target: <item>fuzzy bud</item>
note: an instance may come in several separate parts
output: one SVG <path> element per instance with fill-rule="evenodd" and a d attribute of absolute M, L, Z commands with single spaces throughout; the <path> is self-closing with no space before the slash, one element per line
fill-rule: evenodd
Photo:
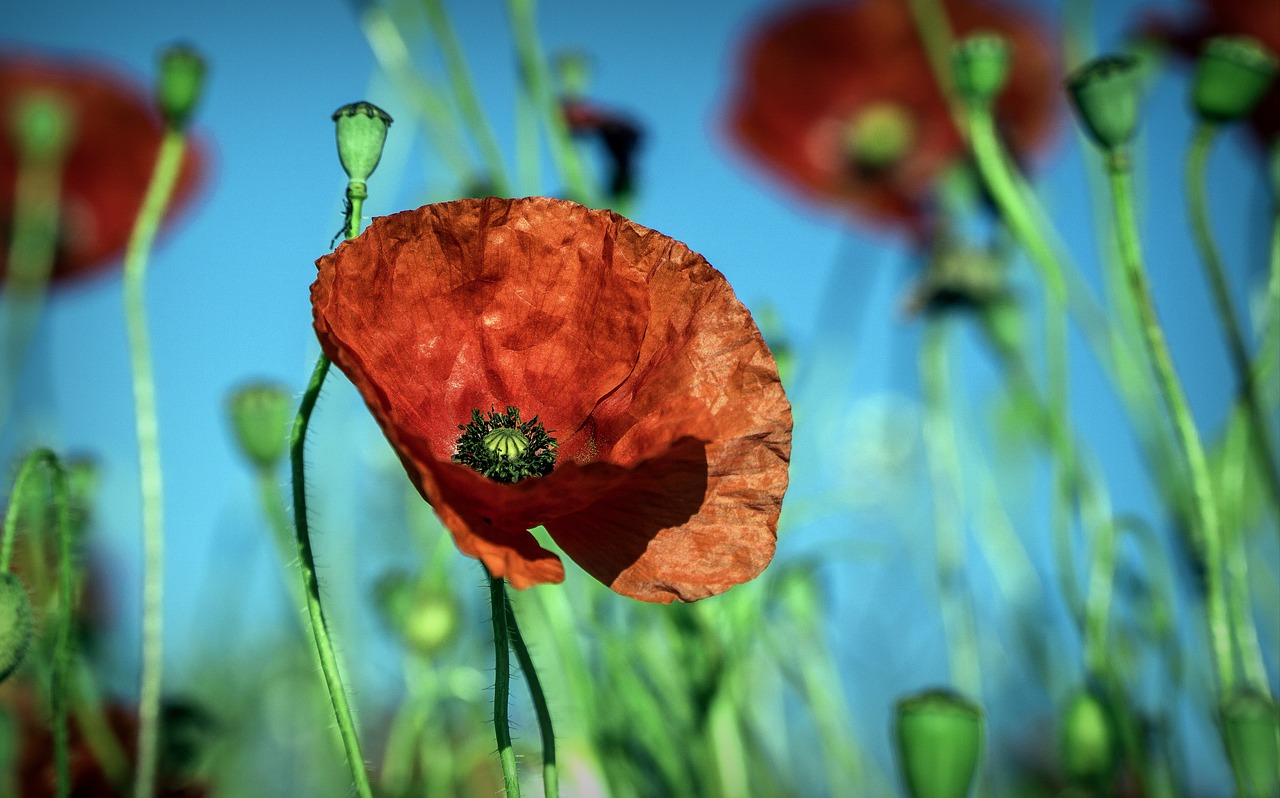
<path fill-rule="evenodd" d="M 896 737 L 898 761 L 910 798 L 963 798 L 969 793 L 981 752 L 983 732 L 983 714 L 981 708 L 950 690 L 934 689 L 899 700 L 896 709 Z"/>

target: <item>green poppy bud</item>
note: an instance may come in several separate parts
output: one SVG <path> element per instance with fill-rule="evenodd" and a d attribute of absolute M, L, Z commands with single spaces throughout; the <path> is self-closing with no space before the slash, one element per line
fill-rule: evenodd
<path fill-rule="evenodd" d="M 54 93 L 36 92 L 19 98 L 14 105 L 9 121 L 13 138 L 22 157 L 43 163 L 59 161 L 74 137 L 74 118 L 71 108 Z"/>
<path fill-rule="evenodd" d="M 351 182 L 363 184 L 375 170 L 380 160 L 388 129 L 393 120 L 386 112 L 369 102 L 361 101 L 340 107 L 332 116 L 336 126 L 336 137 L 340 161 Z"/>
<path fill-rule="evenodd" d="M 5 681 L 22 663 L 31 642 L 33 625 L 32 608 L 26 591 L 20 580 L 11 573 L 0 574 L 0 682 Z"/>
<path fill-rule="evenodd" d="M 1115 738 L 1112 724 L 1107 712 L 1101 701 L 1089 691 L 1082 691 L 1071 698 L 1061 717 L 1060 739 L 1062 759 L 1066 773 L 1073 782 L 1091 784 L 1100 783 L 1110 776 L 1115 760 Z"/>
<path fill-rule="evenodd" d="M 288 447 L 293 409 L 289 393 L 283 386 L 272 383 L 253 383 L 240 388 L 233 392 L 227 405 L 233 431 L 242 455 L 258 469 L 273 470 L 284 457 Z"/>
<path fill-rule="evenodd" d="M 1280 759 L 1280 715 L 1273 700 L 1256 692 L 1245 691 L 1236 694 L 1221 708 L 1221 721 L 1229 753 L 1241 780 L 1241 798 L 1269 798 L 1280 792 L 1280 780 L 1277 776 L 1277 763 Z"/>
<path fill-rule="evenodd" d="M 160 77 L 157 89 L 157 100 L 162 116 L 169 127 L 175 129 L 185 128 L 201 97 L 206 69 L 204 60 L 194 49 L 181 45 L 167 48 L 161 55 Z"/>
<path fill-rule="evenodd" d="M 401 572 L 393 572 L 380 579 L 375 590 L 378 605 L 388 625 L 413 650 L 425 657 L 430 657 L 444 648 L 455 637 L 459 622 L 459 612 L 456 601 L 447 590 L 416 584 L 408 575 Z"/>
<path fill-rule="evenodd" d="M 989 106 L 1003 89 L 1007 78 L 1010 61 L 1010 48 L 1003 38 L 995 34 L 983 33 L 968 37 L 954 46 L 952 53 L 952 61 L 955 89 L 960 98 L 970 105 L 981 108 Z"/>
<path fill-rule="evenodd" d="M 592 63 L 589 54 L 580 50 L 570 50 L 558 54 L 554 60 L 554 67 L 562 95 L 568 99 L 580 98 L 586 95 L 591 81 L 592 73 Z"/>
<path fill-rule="evenodd" d="M 1131 56 L 1114 55 L 1097 58 L 1085 64 L 1070 75 L 1066 85 L 1077 114 L 1085 129 L 1098 146 L 1107 152 L 1122 147 L 1132 139 L 1137 127 L 1139 106 L 1138 61 Z"/>
<path fill-rule="evenodd" d="M 1192 95 L 1193 105 L 1198 115 L 1205 121 L 1218 123 L 1235 121 L 1248 115 L 1263 96 L 1275 74 L 1277 66 L 1275 57 L 1266 51 L 1260 43 L 1247 36 L 1220 36 L 1209 40 L 1197 62 Z"/>
<path fill-rule="evenodd" d="M 869 104 L 857 110 L 846 123 L 843 137 L 844 149 L 849 162 L 857 167 L 874 172 L 889 169 L 901 161 L 911 150 L 917 139 L 917 126 L 913 113 L 907 108 L 894 102 L 879 102 Z"/>
<path fill-rule="evenodd" d="M 983 716 L 981 708 L 950 690 L 934 689 L 901 699 L 896 706 L 896 736 L 898 761 L 910 798 L 964 798 L 969 792 L 978 763 L 982 744 Z"/>

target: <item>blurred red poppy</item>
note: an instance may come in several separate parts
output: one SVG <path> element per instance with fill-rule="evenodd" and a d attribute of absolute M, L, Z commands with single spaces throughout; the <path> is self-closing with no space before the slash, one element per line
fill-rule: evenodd
<path fill-rule="evenodd" d="M 148 91 L 102 64 L 53 60 L 42 55 L 0 55 L 0 276 L 6 271 L 16 175 L 18 167 L 11 120 L 16 106 L 30 96 L 51 96 L 65 103 L 74 118 L 74 139 L 65 156 L 61 193 L 61 220 L 51 280 L 60 281 L 92 274 L 112 265 L 123 252 L 148 185 L 164 130 Z M 174 196 L 173 209 L 190 202 L 203 174 L 203 158 L 198 145 L 189 148 Z"/>
<path fill-rule="evenodd" d="M 1218 36 L 1250 36 L 1263 45 L 1273 56 L 1280 57 L 1280 3 L 1275 0 L 1198 0 L 1198 13 L 1177 19 L 1161 13 L 1151 13 L 1143 25 L 1144 34 L 1189 60 L 1198 57 L 1208 39 Z M 1250 117 L 1250 124 L 1258 142 L 1265 151 L 1280 138 L 1280 80 L 1274 80 Z"/>
<path fill-rule="evenodd" d="M 930 228 L 933 186 L 945 168 L 965 156 L 965 143 L 954 125 L 947 102 L 932 75 L 929 61 L 906 0 L 865 0 L 787 5 L 756 28 L 742 54 L 739 80 L 727 119 L 731 139 L 776 176 L 809 197 L 845 209 L 861 219 L 922 234 Z M 1007 7 L 971 0 L 947 0 L 944 4 L 955 38 L 983 31 L 998 33 L 1011 43 L 1014 58 L 1008 83 L 996 103 L 996 118 L 1014 154 L 1023 158 L 1048 140 L 1056 114 L 1059 77 L 1051 35 L 1034 19 Z"/>
<path fill-rule="evenodd" d="M 519 588 L 563 580 L 563 565 L 526 531 L 541 524 L 561 548 L 588 572 L 621 594 L 656 603 L 703 598 L 755 577 L 772 558 L 790 451 L 791 415 L 774 360 L 751 317 L 720 273 L 681 243 L 614 214 L 561 200 L 488 198 L 431 205 L 374 220 L 368 231 L 318 261 L 319 275 L 311 290 L 316 330 L 323 349 L 359 389 L 413 481 L 451 532 L 459 548 Z M 505 485 L 456 462 L 460 425 L 494 408 L 517 407 L 525 419 L 536 417 L 558 441 L 554 470 Z"/>

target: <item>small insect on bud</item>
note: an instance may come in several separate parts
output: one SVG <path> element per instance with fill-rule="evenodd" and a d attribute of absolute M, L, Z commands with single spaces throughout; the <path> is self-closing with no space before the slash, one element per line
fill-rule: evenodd
<path fill-rule="evenodd" d="M 11 573 L 0 574 L 0 682 L 5 681 L 21 664 L 29 648 L 32 636 L 33 622 L 32 608 L 25 588 L 17 577 Z"/>
<path fill-rule="evenodd" d="M 183 45 L 167 48 L 161 55 L 160 77 L 157 87 L 157 101 L 165 122 L 170 128 L 179 130 L 185 128 L 201 97 L 206 69 L 204 60 L 196 50 Z"/>
<path fill-rule="evenodd" d="M 901 699 L 896 706 L 896 736 L 898 760 L 908 794 L 913 798 L 964 798 L 969 792 L 980 756 L 983 733 L 983 714 L 981 708 L 954 692 L 943 689 L 934 689 Z"/>
<path fill-rule="evenodd" d="M 1139 113 L 1138 61 L 1130 56 L 1112 55 L 1098 58 L 1085 64 L 1069 76 L 1066 86 L 1072 103 L 1085 130 L 1099 147 L 1108 152 L 1124 147 L 1131 141 L 1136 131 Z"/>

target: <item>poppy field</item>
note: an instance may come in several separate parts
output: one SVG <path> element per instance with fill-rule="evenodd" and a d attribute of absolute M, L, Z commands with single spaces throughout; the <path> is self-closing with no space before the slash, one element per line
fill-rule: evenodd
<path fill-rule="evenodd" d="M 1280 4 L 1272 0 L 812 0 L 631 4 L 370 0 L 175 7 L 149 0 L 119 8 L 53 0 L 6 22 L 0 53 L 0 796 L 562 796 L 566 798 L 1280 796 Z"/>

